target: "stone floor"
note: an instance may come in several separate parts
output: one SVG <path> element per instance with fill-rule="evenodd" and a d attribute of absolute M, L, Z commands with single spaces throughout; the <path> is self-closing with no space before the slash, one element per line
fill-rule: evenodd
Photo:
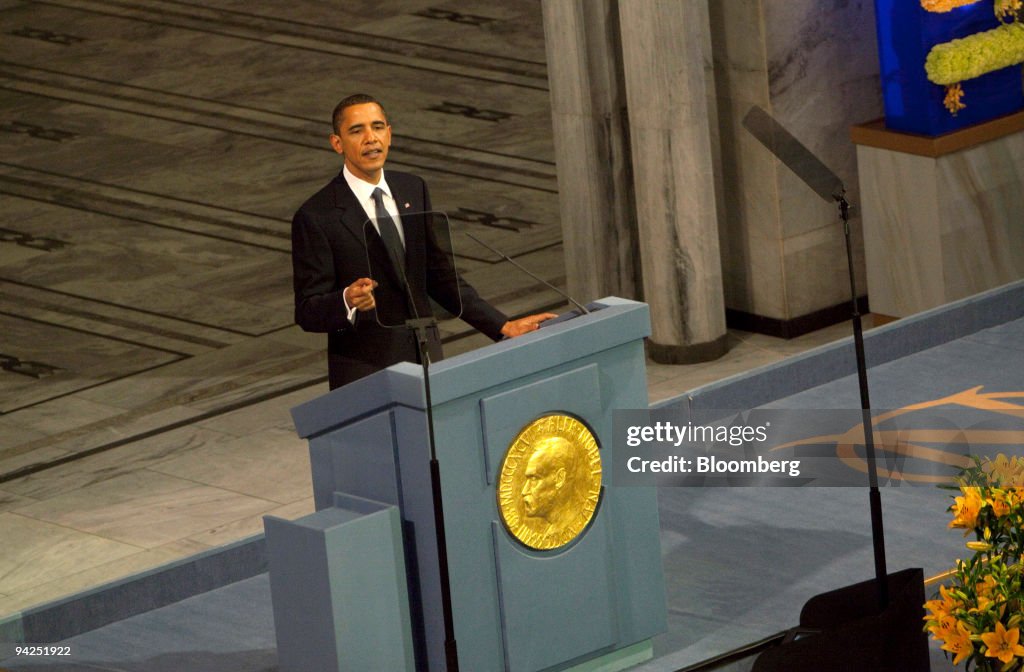
<path fill-rule="evenodd" d="M 297 517 L 312 510 L 308 455 L 292 429 L 288 408 L 326 391 L 322 335 L 305 334 L 292 324 L 289 222 L 295 208 L 339 169 L 327 142 L 329 112 L 339 98 L 354 91 L 370 91 L 385 102 L 396 135 L 389 165 L 427 178 L 435 206 L 450 215 L 462 271 L 484 296 L 513 316 L 560 305 L 561 299 L 460 234 L 471 231 L 557 285 L 565 285 L 540 7 L 535 1 L 360 0 L 277 3 L 267 0 L 151 0 L 0 0 L 0 459 L 0 616 L 262 531 L 262 515 Z M 727 357 L 693 367 L 651 365 L 647 374 L 652 402 L 847 335 L 850 327 L 841 325 L 790 341 L 733 331 Z M 446 323 L 449 354 L 485 345 L 460 322 Z"/>

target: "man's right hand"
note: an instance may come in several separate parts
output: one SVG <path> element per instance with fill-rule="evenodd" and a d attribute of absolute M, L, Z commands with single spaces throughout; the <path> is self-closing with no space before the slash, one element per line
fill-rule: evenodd
<path fill-rule="evenodd" d="M 369 278 L 360 278 L 344 289 L 344 297 L 349 307 L 357 309 L 359 311 L 367 311 L 375 308 L 375 300 L 372 292 L 378 283 Z"/>

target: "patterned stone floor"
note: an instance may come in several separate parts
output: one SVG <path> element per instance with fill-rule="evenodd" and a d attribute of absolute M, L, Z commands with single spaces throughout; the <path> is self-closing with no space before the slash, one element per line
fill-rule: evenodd
<path fill-rule="evenodd" d="M 431 186 L 434 205 L 451 217 L 461 270 L 484 295 L 512 316 L 559 305 L 560 299 L 460 234 L 471 231 L 557 285 L 565 285 L 540 6 L 533 1 L 370 0 L 273 2 L 269 0 L 149 0 L 0 0 L 0 432 L 0 616 L 261 531 L 263 514 L 294 518 L 312 510 L 308 456 L 292 429 L 287 409 L 326 390 L 323 336 L 306 334 L 292 324 L 289 224 L 292 211 L 339 169 L 327 142 L 329 112 L 340 96 L 368 91 L 385 101 L 396 134 L 389 166 L 422 174 Z M 685 367 L 650 366 L 651 401 L 767 363 L 848 334 L 842 325 L 791 341 L 733 332 L 729 356 L 713 363 Z M 486 344 L 462 323 L 445 324 L 449 354 Z"/>

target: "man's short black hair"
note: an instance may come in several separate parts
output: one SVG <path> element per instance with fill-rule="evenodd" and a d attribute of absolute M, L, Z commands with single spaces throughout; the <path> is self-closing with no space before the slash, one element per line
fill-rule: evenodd
<path fill-rule="evenodd" d="M 332 114 L 332 126 L 335 134 L 340 134 L 341 130 L 340 125 L 343 115 L 344 110 L 349 107 L 362 104 L 373 103 L 378 104 L 387 121 L 387 114 L 382 104 L 375 98 L 367 94 L 359 93 L 348 96 L 341 100 L 335 107 Z"/>

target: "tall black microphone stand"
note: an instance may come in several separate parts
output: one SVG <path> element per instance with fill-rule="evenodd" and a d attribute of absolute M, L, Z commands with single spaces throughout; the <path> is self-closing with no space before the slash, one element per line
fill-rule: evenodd
<path fill-rule="evenodd" d="M 417 317 L 406 321 L 405 325 L 415 333 L 418 344 L 423 375 L 430 456 L 430 474 L 441 590 L 442 607 L 445 635 L 445 659 L 448 672 L 459 672 L 457 645 L 454 630 L 453 610 L 442 496 L 441 474 L 436 451 L 429 373 L 429 361 L 428 330 L 436 326 L 436 321 L 433 317 L 423 318 Z"/>
<path fill-rule="evenodd" d="M 886 569 L 881 499 L 879 490 L 864 348 L 861 318 L 858 308 L 849 221 L 850 205 L 846 200 L 843 182 L 809 150 L 759 106 L 752 106 L 743 119 L 743 126 L 776 157 L 824 200 L 838 203 L 840 217 L 843 223 L 850 281 L 853 324 L 857 369 L 860 390 L 862 417 L 869 482 L 869 501 L 879 609 L 883 611 L 888 605 L 888 579 Z"/>
<path fill-rule="evenodd" d="M 429 371 L 429 330 L 436 327 L 436 321 L 433 316 L 421 317 L 416 309 L 416 303 L 403 264 L 395 259 L 399 254 L 395 252 L 391 264 L 405 292 L 409 308 L 414 317 L 405 321 L 405 327 L 415 334 L 423 374 L 430 460 L 430 472 L 441 596 L 441 602 L 445 636 L 445 652 L 446 668 L 448 672 L 459 672 L 457 645 L 455 636 L 452 598 L 443 506 L 441 477 L 436 448 Z M 371 220 L 364 223 L 364 241 L 369 256 L 369 228 L 377 229 Z"/>
<path fill-rule="evenodd" d="M 849 219 L 850 215 L 850 205 L 845 198 L 845 189 L 840 189 L 833 196 L 837 203 L 843 226 L 848 264 L 855 349 L 861 405 L 866 458 L 868 465 L 869 489 L 869 500 L 877 590 L 880 610 L 884 610 L 889 604 L 881 498 L 879 489 L 871 414 L 861 315 L 858 307 Z"/>

